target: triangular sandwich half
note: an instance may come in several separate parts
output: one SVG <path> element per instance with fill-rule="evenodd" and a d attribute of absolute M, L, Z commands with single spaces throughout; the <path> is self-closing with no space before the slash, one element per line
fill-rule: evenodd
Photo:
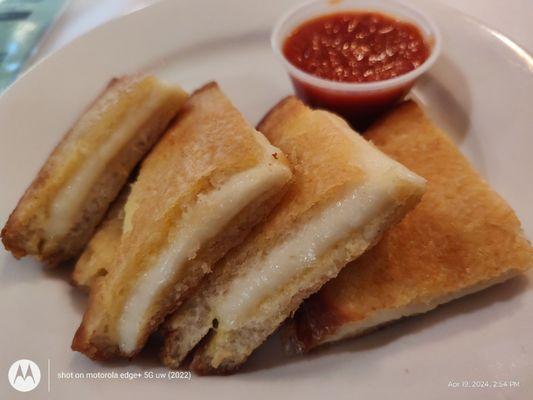
<path fill-rule="evenodd" d="M 62 261 L 77 257 L 91 237 L 93 231 L 103 218 L 110 204 L 118 194 L 134 167 L 165 131 L 168 124 L 187 98 L 187 94 L 177 86 L 170 86 L 149 75 L 137 75 L 112 80 L 106 89 L 90 106 L 63 138 L 48 158 L 35 179 L 27 190 L 10 216 L 1 234 L 4 245 L 16 258 L 32 255 L 50 265 L 55 265 Z"/>
<path fill-rule="evenodd" d="M 415 102 L 409 101 L 398 106 L 366 132 L 365 136 L 384 152 L 428 180 L 428 188 L 420 204 L 398 224 L 390 229 L 375 247 L 345 268 L 338 277 L 325 285 L 323 289 L 305 302 L 295 315 L 289 330 L 289 346 L 300 351 L 306 351 L 325 343 L 359 335 L 406 316 L 427 312 L 439 305 L 511 278 L 533 266 L 533 250 L 524 235 L 519 221 L 511 208 L 479 175 L 448 137 L 432 123 Z"/>

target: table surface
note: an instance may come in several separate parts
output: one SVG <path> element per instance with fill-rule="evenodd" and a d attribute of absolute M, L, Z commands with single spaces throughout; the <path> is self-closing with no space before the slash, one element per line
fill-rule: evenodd
<path fill-rule="evenodd" d="M 64 13 L 50 30 L 29 63 L 30 65 L 66 44 L 78 36 L 99 25 L 111 19 L 158 2 L 159 0 L 71 0 Z M 445 3 L 482 22 L 488 26 L 501 32 L 523 47 L 533 54 L 533 26 L 530 21 L 533 14 L 533 0 L 427 0 Z"/>

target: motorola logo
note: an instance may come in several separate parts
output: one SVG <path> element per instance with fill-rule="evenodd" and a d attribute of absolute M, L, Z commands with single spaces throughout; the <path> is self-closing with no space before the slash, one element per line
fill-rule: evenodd
<path fill-rule="evenodd" d="M 40 382 L 41 374 L 39 367 L 35 362 L 27 359 L 22 359 L 14 362 L 11 366 L 8 372 L 8 376 L 9 382 L 14 389 L 21 392 L 27 392 L 36 388 Z"/>

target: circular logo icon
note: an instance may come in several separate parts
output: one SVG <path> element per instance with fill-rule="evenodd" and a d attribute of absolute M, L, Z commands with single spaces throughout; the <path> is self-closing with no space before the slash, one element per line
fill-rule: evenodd
<path fill-rule="evenodd" d="M 9 382 L 14 389 L 21 392 L 27 392 L 36 388 L 40 382 L 41 374 L 39 367 L 35 362 L 27 359 L 21 359 L 13 363 L 9 369 L 8 374 Z"/>

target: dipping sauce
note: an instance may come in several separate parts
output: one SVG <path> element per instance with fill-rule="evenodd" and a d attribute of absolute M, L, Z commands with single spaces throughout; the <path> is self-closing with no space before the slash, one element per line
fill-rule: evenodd
<path fill-rule="evenodd" d="M 413 24 L 397 20 L 382 13 L 352 11 L 321 16 L 310 20 L 297 27 L 284 41 L 283 52 L 288 61 L 301 70 L 321 78 L 341 82 L 355 82 L 359 83 L 381 81 L 405 74 L 421 65 L 429 56 L 430 50 L 419 29 Z"/>

